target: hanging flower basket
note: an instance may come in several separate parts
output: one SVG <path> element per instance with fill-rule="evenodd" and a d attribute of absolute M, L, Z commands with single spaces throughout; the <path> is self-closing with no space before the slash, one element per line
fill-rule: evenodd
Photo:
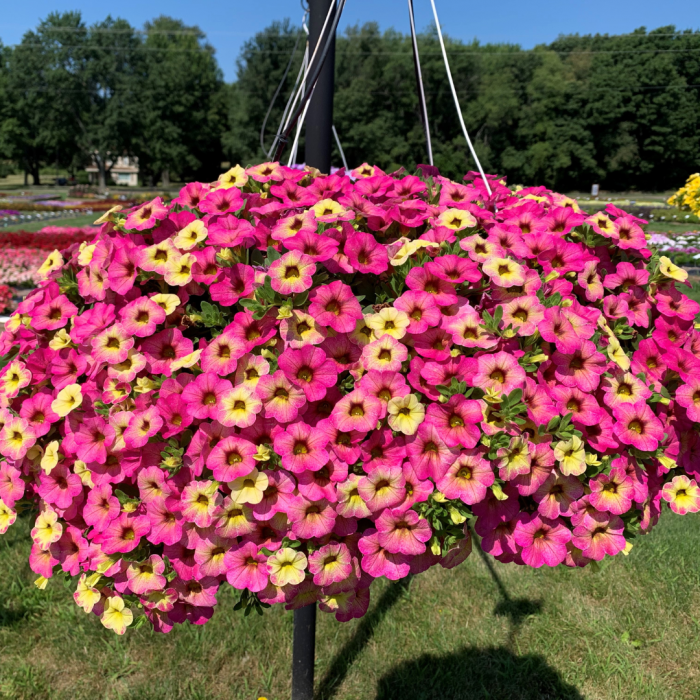
<path fill-rule="evenodd" d="M 41 588 L 60 569 L 76 578 L 75 602 L 120 635 L 135 620 L 163 632 L 186 620 L 201 625 L 213 615 L 220 586 L 233 585 L 246 612 L 278 603 L 294 609 L 315 602 L 342 621 L 365 614 L 374 578 L 398 579 L 438 565 L 451 569 L 469 556 L 473 530 L 487 553 L 518 565 L 580 567 L 629 550 L 633 538 L 654 526 L 665 500 L 679 514 L 700 509 L 695 473 L 700 469 L 700 336 L 692 324 L 700 307 L 681 292 L 686 273 L 648 249 L 642 221 L 613 206 L 588 217 L 573 200 L 540 187 L 514 191 L 492 176 L 489 189 L 475 172 L 459 185 L 424 167 L 418 176 L 385 173 L 366 164 L 351 173 L 323 176 L 267 163 L 245 170 L 236 166 L 213 184 L 191 183 L 168 205 L 157 199 L 129 211 L 109 211 L 95 240 L 52 253 L 42 267 L 43 283 L 17 309 L 0 340 L 6 362 L 1 378 L 0 533 L 13 524 L 18 511 L 36 505 L 30 564 Z"/>

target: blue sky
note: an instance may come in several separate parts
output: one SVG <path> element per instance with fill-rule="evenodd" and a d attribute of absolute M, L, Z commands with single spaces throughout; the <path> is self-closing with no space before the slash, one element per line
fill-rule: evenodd
<path fill-rule="evenodd" d="M 483 43 L 505 41 L 520 44 L 524 49 L 552 40 L 562 33 L 625 33 L 644 25 L 649 29 L 674 24 L 678 28 L 699 30 L 700 21 L 696 0 L 539 0 L 533 3 L 522 0 L 482 0 L 478 2 L 467 0 L 436 0 L 443 30 L 451 36 L 465 40 L 477 39 Z M 109 13 L 126 19 L 139 28 L 144 22 L 161 14 L 166 14 L 200 26 L 217 52 L 217 57 L 227 80 L 235 80 L 235 60 L 244 41 L 275 19 L 289 18 L 295 23 L 299 23 L 302 14 L 299 0 L 186 0 L 123 0 L 107 3 L 96 0 L 26 0 L 19 2 L 6 1 L 0 14 L 0 39 L 5 44 L 18 43 L 25 31 L 34 28 L 39 20 L 52 11 L 80 10 L 88 23 L 103 19 Z M 341 26 L 376 20 L 382 29 L 392 28 L 408 32 L 407 0 L 348 0 Z M 425 28 L 433 20 L 429 0 L 414 0 L 417 28 Z"/>

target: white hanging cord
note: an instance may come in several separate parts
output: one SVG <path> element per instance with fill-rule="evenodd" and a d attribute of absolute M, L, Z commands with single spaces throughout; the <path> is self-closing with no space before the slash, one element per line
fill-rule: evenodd
<path fill-rule="evenodd" d="M 288 163 L 288 167 L 291 167 L 294 162 L 296 161 L 301 130 L 305 120 L 313 94 L 312 92 L 311 97 L 307 102 L 301 117 L 298 122 L 295 137 L 289 159 Z"/>
<path fill-rule="evenodd" d="M 292 103 L 301 82 L 302 90 L 305 86 L 305 77 L 304 75 L 308 65 L 308 58 L 309 44 L 308 40 L 309 30 L 306 22 L 308 13 L 306 10 L 302 18 L 302 27 L 307 36 L 303 59 L 293 87 L 284 109 L 277 134 L 284 130 L 284 125 L 288 117 L 291 113 L 294 105 Z M 270 149 L 267 153 L 267 159 L 271 158 L 275 147 L 274 140 Z"/>
<path fill-rule="evenodd" d="M 303 83 L 305 85 L 318 51 L 322 44 L 326 32 L 326 28 L 336 6 L 335 0 L 334 0 L 329 4 L 329 9 L 316 45 L 313 53 L 309 61 L 303 77 Z M 294 109 L 298 100 L 305 91 L 300 87 L 294 98 L 290 112 L 281 131 L 285 131 L 289 125 Z"/>
<path fill-rule="evenodd" d="M 490 186 L 474 148 L 465 125 L 450 68 L 437 12 L 434 0 L 430 0 L 434 16 L 439 39 L 449 82 L 456 107 L 459 120 L 465 137 L 472 155 L 490 196 L 493 194 Z"/>
<path fill-rule="evenodd" d="M 429 123 L 422 76 L 418 48 L 414 17 L 413 4 L 413 0 L 408 0 L 409 15 L 413 48 L 416 76 L 418 84 L 421 113 L 426 139 L 429 163 L 432 167 L 434 164 Z"/>
<path fill-rule="evenodd" d="M 346 172 L 349 171 L 349 167 L 338 135 L 337 131 L 334 125 L 332 125 L 332 130 L 335 137 L 336 143 L 338 148 L 340 152 L 341 158 Z"/>

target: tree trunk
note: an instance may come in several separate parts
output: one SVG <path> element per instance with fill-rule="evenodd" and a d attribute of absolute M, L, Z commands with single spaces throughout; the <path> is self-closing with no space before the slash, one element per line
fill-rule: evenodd
<path fill-rule="evenodd" d="M 39 167 L 38 165 L 34 165 L 33 164 L 31 173 L 33 180 L 33 185 L 37 186 L 41 184 L 40 179 Z"/>
<path fill-rule="evenodd" d="M 29 174 L 27 169 L 25 167 L 24 172 L 24 186 L 27 187 L 28 185 L 28 178 Z"/>
<path fill-rule="evenodd" d="M 162 172 L 162 185 L 165 189 L 165 187 L 170 187 L 171 182 L 170 181 L 170 172 L 168 168 L 164 168 Z"/>
<path fill-rule="evenodd" d="M 95 160 L 97 165 L 98 171 L 98 186 L 101 190 L 106 188 L 106 172 L 104 162 L 101 157 L 96 157 Z"/>

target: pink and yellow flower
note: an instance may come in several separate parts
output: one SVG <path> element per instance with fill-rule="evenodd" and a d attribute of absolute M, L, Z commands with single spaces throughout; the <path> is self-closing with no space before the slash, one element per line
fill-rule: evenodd
<path fill-rule="evenodd" d="M 299 251 L 293 250 L 286 253 L 271 264 L 268 273 L 270 277 L 272 289 L 283 295 L 287 295 L 304 292 L 312 286 L 312 278 L 316 271 L 316 265 L 310 257 Z"/>

